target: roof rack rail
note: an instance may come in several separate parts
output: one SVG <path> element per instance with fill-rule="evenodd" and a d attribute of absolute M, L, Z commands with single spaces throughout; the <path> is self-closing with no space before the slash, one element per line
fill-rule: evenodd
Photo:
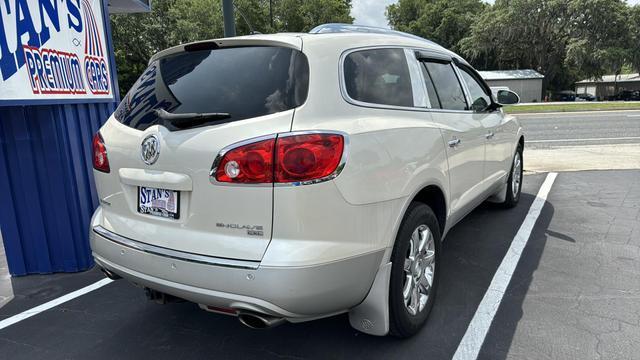
<path fill-rule="evenodd" d="M 366 33 L 372 33 L 394 35 L 406 37 L 427 42 L 434 45 L 439 45 L 432 41 L 415 35 L 390 29 L 362 25 L 358 25 L 339 23 L 327 23 L 315 27 L 308 32 L 311 34 L 336 33 L 351 33 L 355 32 Z"/>

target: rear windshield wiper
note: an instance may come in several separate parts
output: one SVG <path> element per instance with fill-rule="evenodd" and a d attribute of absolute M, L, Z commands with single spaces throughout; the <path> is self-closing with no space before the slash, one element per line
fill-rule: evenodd
<path fill-rule="evenodd" d="M 211 120 L 222 120 L 227 119 L 231 117 L 231 113 L 170 113 L 165 110 L 160 108 L 155 110 L 155 113 L 159 118 L 170 121 L 172 123 L 177 126 L 185 124 L 189 124 L 190 125 Z"/>

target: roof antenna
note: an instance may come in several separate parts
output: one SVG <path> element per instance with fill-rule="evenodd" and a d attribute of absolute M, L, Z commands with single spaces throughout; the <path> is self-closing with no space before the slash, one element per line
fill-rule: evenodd
<path fill-rule="evenodd" d="M 249 31 L 249 35 L 260 34 L 262 33 L 258 31 L 255 31 L 251 24 L 245 16 L 238 6 L 234 3 L 233 5 L 235 9 L 240 15 L 249 28 L 250 32 Z"/>

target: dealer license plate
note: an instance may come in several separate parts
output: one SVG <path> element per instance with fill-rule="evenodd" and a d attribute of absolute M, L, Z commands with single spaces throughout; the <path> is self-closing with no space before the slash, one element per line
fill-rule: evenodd
<path fill-rule="evenodd" d="M 179 199 L 180 193 L 177 191 L 146 187 L 138 187 L 138 212 L 144 214 L 173 219 L 179 219 L 180 214 Z"/>

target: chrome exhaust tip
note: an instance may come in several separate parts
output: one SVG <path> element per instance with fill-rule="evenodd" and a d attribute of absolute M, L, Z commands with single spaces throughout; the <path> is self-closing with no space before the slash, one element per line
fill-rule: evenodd
<path fill-rule="evenodd" d="M 252 329 L 265 329 L 274 327 L 280 325 L 287 321 L 283 318 L 261 314 L 249 312 L 238 312 L 238 318 L 241 323 L 246 326 Z"/>
<path fill-rule="evenodd" d="M 118 275 L 104 268 L 100 268 L 100 269 L 106 277 L 112 280 L 117 280 L 122 278 Z"/>

